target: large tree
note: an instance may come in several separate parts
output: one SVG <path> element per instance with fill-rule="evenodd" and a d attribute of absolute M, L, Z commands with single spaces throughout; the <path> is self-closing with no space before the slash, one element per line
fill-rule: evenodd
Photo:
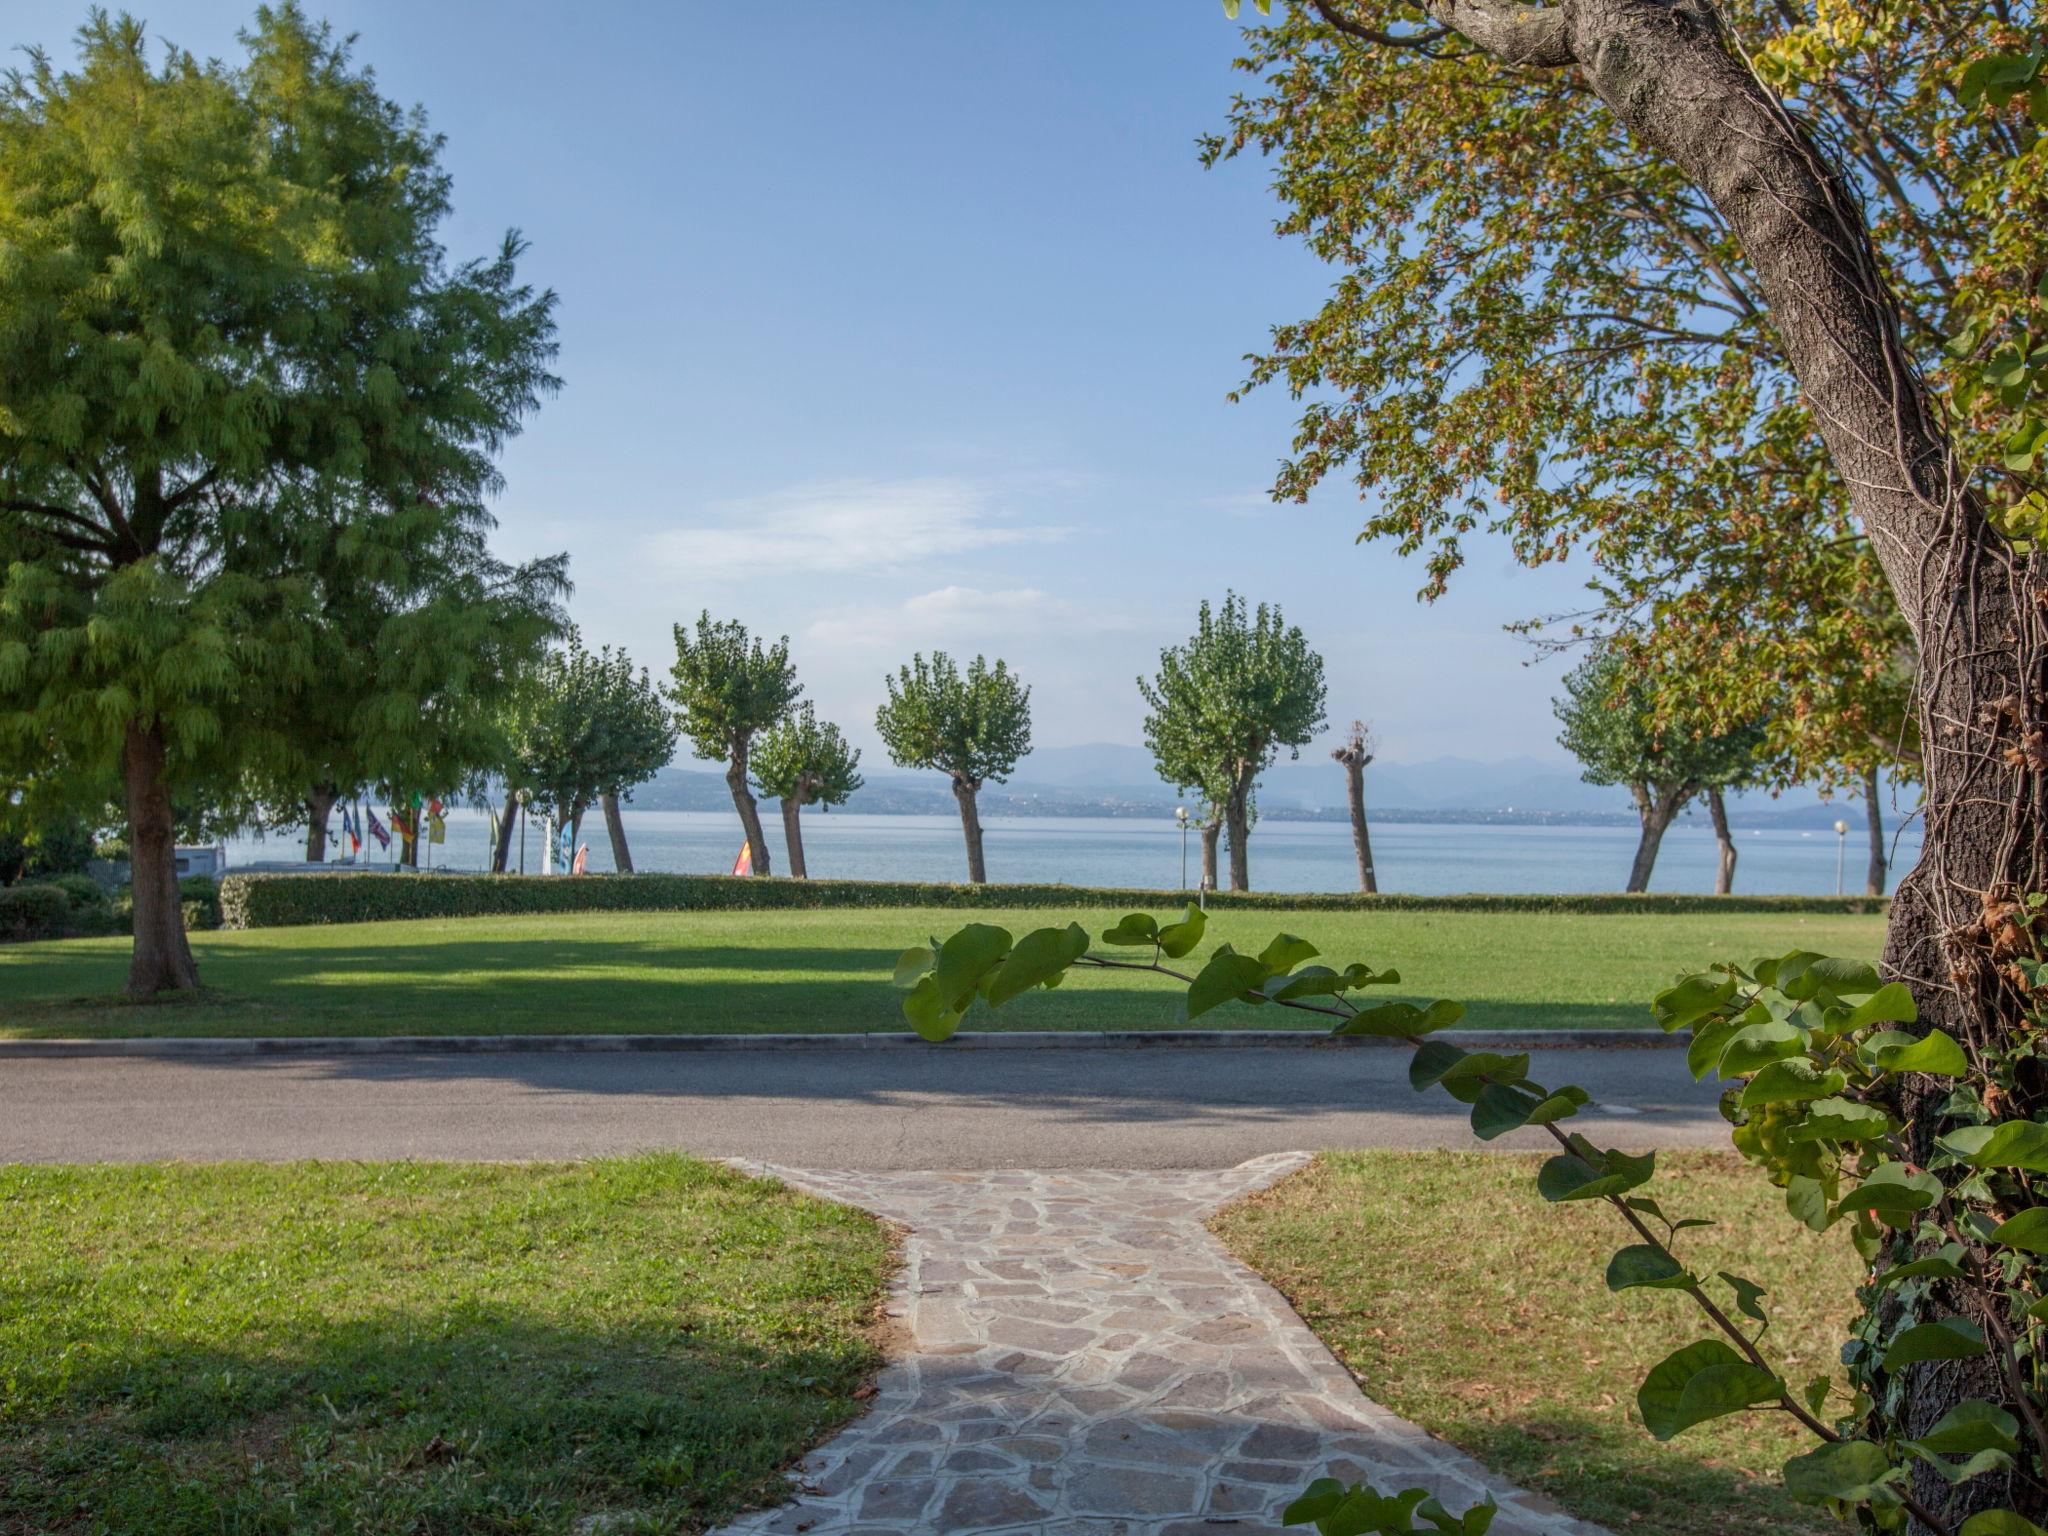
<path fill-rule="evenodd" d="M 752 774 L 762 793 L 779 801 L 792 877 L 808 878 L 800 819 L 803 808 L 814 803 L 822 809 L 843 803 L 863 785 L 858 769 L 860 752 L 849 745 L 837 725 L 819 721 L 808 701 L 762 737 L 753 751 Z"/>
<path fill-rule="evenodd" d="M 767 647 L 738 621 L 713 622 L 708 612 L 702 612 L 693 632 L 678 624 L 673 631 L 677 651 L 671 694 L 679 713 L 680 726 L 699 758 L 726 763 L 725 777 L 744 830 L 753 875 L 770 875 L 769 851 L 749 782 L 749 759 L 754 738 L 784 720 L 802 692 L 789 659 L 788 636 Z"/>
<path fill-rule="evenodd" d="M 631 859 L 617 811 L 618 799 L 670 762 L 677 739 L 676 723 L 661 693 L 644 668 L 636 672 L 626 654 L 609 647 L 589 652 L 573 628 L 561 646 L 549 652 L 521 678 L 504 724 L 509 752 L 502 774 L 510 796 L 501 841 L 515 802 L 531 806 L 570 830 L 572 847 L 580 836 L 582 819 L 592 806 L 604 806 L 617 869 L 631 871 Z"/>
<path fill-rule="evenodd" d="M 76 760 L 123 783 L 134 884 L 133 995 L 198 986 L 175 883 L 173 805 L 289 763 L 289 731 L 306 691 L 349 685 L 323 672 L 317 592 L 306 575 L 271 560 L 308 497 L 352 507 L 346 536 L 360 549 L 402 550 L 423 526 L 476 524 L 495 479 L 494 454 L 552 384 L 553 298 L 520 285 L 513 237 L 490 260 L 451 267 L 435 234 L 450 205 L 439 145 L 418 116 L 389 103 L 329 31 L 285 5 L 259 12 L 234 65 L 166 48 L 153 66 L 141 24 L 96 13 L 79 32 L 77 65 L 67 72 L 39 52 L 0 86 L 0 545 L 0 754 L 30 754 L 52 733 Z"/>
<path fill-rule="evenodd" d="M 1219 793 L 1230 841 L 1230 888 L 1249 890 L 1248 844 L 1256 777 L 1286 748 L 1292 756 L 1323 727 L 1326 691 L 1323 664 L 1298 627 L 1286 625 L 1280 607 L 1263 603 L 1249 611 L 1242 597 L 1230 592 L 1219 610 L 1202 602 L 1196 632 L 1184 645 L 1162 649 L 1158 674 L 1137 684 L 1149 711 L 1144 724 L 1145 738 L 1162 775 L 1181 787 Z"/>
<path fill-rule="evenodd" d="M 902 767 L 942 771 L 949 776 L 961 818 L 971 884 L 987 882 L 982 829 L 978 812 L 978 791 L 987 782 L 1002 783 L 1030 749 L 1030 692 L 999 658 L 992 666 L 978 654 L 964 672 L 947 653 L 936 652 L 927 660 L 921 653 L 886 682 L 888 697 L 877 713 L 876 727 L 893 762 Z"/>
<path fill-rule="evenodd" d="M 1416 152 L 1373 166 L 1405 207 L 1424 210 L 1440 239 L 1430 242 L 1395 209 L 1385 232 L 1348 216 L 1336 221 L 1392 248 L 1413 244 L 1454 285 L 1468 249 L 1456 230 L 1485 226 L 1499 161 L 1468 156 L 1466 134 L 1486 135 L 1495 116 L 1452 103 L 1453 85 L 1559 107 L 1550 129 L 1533 109 L 1515 154 L 1574 199 L 1630 200 L 1607 170 L 1641 164 L 1669 177 L 1669 194 L 1638 210 L 1643 226 L 1690 199 L 1741 262 L 1754 315 L 1820 443 L 1918 649 L 1917 709 L 1926 795 L 1924 856 L 1894 898 L 1884 965 L 1913 995 L 1919 1027 L 1937 1026 L 1965 1044 L 1973 1072 L 2007 1083 L 1990 1117 L 2027 1119 L 2041 1105 L 2040 1088 L 2005 1070 L 2015 1043 L 2030 1038 L 2030 973 L 2012 961 L 2036 945 L 2023 895 L 2048 885 L 2048 665 L 2044 665 L 2040 502 L 1976 472 L 1975 430 L 2041 398 L 2039 283 L 2048 173 L 2030 110 L 2048 117 L 2048 97 L 2024 90 L 2038 68 L 2032 8 L 2009 4 L 1877 7 L 1817 17 L 1798 4 L 1780 6 L 1802 46 L 1826 56 L 1837 34 L 1918 32 L 1921 68 L 1891 73 L 1887 90 L 1959 103 L 1958 131 L 1926 139 L 1893 133 L 1879 110 L 1861 135 L 1953 171 L 1964 195 L 1891 193 L 1855 159 L 1855 137 L 1825 132 L 1795 67 L 1759 72 L 1740 48 L 1749 8 L 1728 21 L 1706 0 L 1422 0 L 1421 5 L 1313 0 L 1326 29 L 1288 54 L 1305 68 L 1291 94 L 1327 108 L 1337 151 L 1355 166 L 1400 139 Z M 1947 207 L 1998 235 L 1958 281 L 1958 356 L 1994 379 L 1990 399 L 1959 393 L 1960 418 L 1946 415 L 1921 366 L 1926 347 L 1951 332 L 1899 299 L 1911 276 L 1889 253 L 1886 223 L 1913 226 L 1920 207 Z M 1476 523 L 1468 495 L 1501 466 L 1509 495 L 1540 496 L 1547 479 L 1626 460 L 1628 441 L 1589 425 L 1579 432 L 1511 435 L 1509 456 L 1443 439 L 1454 527 Z M 2040 1465 L 2042 1433 L 2027 1392 L 1986 1353 L 1972 1362 L 1902 1366 L 1861 1429 L 1879 1439 L 1921 1435 L 1961 1399 L 2000 1401 L 2032 1419 L 2030 1465 Z M 1910 1475 L 1922 1524 L 1934 1511 L 1943 1528 L 1992 1503 L 2041 1518 L 2048 1498 L 2034 1478 L 1993 1474 L 1954 1490 L 1924 1464 Z M 1956 1110 L 1947 1084 L 1910 1075 L 1885 1097 L 1924 1166 Z M 1489 377 L 1507 409 L 1557 391 L 1550 340 L 1519 371 L 1447 362 L 1445 378 Z M 1498 223 L 1476 257 L 1518 260 L 1533 282 L 1562 258 L 1545 243 L 1552 219 Z M 1616 282 L 1658 282 L 1663 268 L 1618 240 L 1580 257 Z M 1995 47 L 2017 52 L 2022 89 L 1988 97 L 1963 67 Z M 1464 315 L 1450 327 L 1426 304 L 1409 315 L 1408 333 L 1469 335 L 1514 324 L 1518 313 Z M 1627 347 L 1628 389 L 1655 395 L 1657 346 Z M 1408 426 L 1425 445 L 1462 425 L 1426 404 Z M 1351 457 L 1336 426 L 1323 449 L 1319 418 L 1303 434 L 1325 467 Z M 1958 1300 L 1938 1284 L 1919 1302 L 1919 1322 L 1952 1315 Z M 1316 226 L 1329 204 L 1301 179 L 1302 226 Z M 1681 299 L 1675 326 L 1713 308 L 1706 295 Z M 1328 370 L 1304 361 L 1291 377 L 1312 388 Z M 1748 502 L 1720 498 L 1733 532 Z M 1780 1408 L 1824 1430 L 1788 1393 Z M 1343 286 L 1370 293 L 1376 280 L 1361 273 Z M 1405 104 L 1397 135 L 1374 135 Z M 1910 1257 L 1912 1238 L 1901 1233 L 1890 1256 Z M 1822 67 L 1816 97 L 1842 76 Z M 1707 454 L 1677 485 L 1713 468 Z"/>

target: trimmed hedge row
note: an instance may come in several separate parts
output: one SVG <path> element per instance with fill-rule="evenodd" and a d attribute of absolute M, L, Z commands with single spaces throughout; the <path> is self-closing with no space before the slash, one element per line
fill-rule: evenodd
<path fill-rule="evenodd" d="M 111 895 L 85 875 L 61 875 L 0 888 L 0 941 L 17 942 L 43 939 L 106 936 L 133 933 L 132 892 L 125 888 Z M 221 927 L 221 901 L 217 883 L 208 876 L 187 876 L 178 881 L 184 925 L 189 932 Z"/>
<path fill-rule="evenodd" d="M 1182 892 L 1052 885 L 964 885 L 842 880 L 803 881 L 710 875 L 646 874 L 543 878 L 485 875 L 360 874 L 228 874 L 221 882 L 221 926 L 237 929 L 428 918 L 580 912 L 824 909 L 922 906 L 960 908 L 1176 908 L 1187 898 Z M 1428 896 L 1257 892 L 1210 894 L 1211 909 L 1585 913 L 1872 913 L 1886 910 L 1885 898 L 1591 894 Z"/>

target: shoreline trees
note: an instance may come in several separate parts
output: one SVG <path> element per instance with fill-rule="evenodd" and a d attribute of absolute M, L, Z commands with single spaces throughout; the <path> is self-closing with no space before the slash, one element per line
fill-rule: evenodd
<path fill-rule="evenodd" d="M 739 621 L 714 622 L 707 611 L 701 613 L 693 632 L 678 624 L 674 629 L 677 657 L 672 669 L 672 693 L 682 733 L 690 739 L 696 757 L 726 763 L 725 778 L 745 834 L 752 874 L 763 877 L 771 873 L 770 855 L 749 781 L 750 752 L 755 738 L 784 720 L 802 692 L 789 659 L 788 636 L 767 647 Z"/>
<path fill-rule="evenodd" d="M 858 770 L 860 752 L 850 747 L 836 724 L 818 721 L 811 703 L 806 702 L 761 738 L 752 755 L 753 778 L 763 794 L 779 800 L 792 878 L 808 879 L 800 816 L 804 807 L 813 803 L 823 808 L 842 804 L 864 784 Z"/>
<path fill-rule="evenodd" d="M 1243 598 L 1231 591 L 1219 609 L 1202 602 L 1195 634 L 1182 645 L 1163 648 L 1156 676 L 1136 683 L 1148 709 L 1143 732 L 1162 776 L 1184 790 L 1196 788 L 1220 802 L 1229 837 L 1231 890 L 1250 890 L 1248 838 L 1256 815 L 1254 796 L 1258 774 L 1273 763 L 1284 746 L 1294 757 L 1324 724 L 1325 687 L 1322 662 L 1298 627 L 1288 626 L 1278 605 L 1263 604 L 1249 611 Z M 1213 875 L 1213 847 L 1205 825 L 1205 875 Z"/>
<path fill-rule="evenodd" d="M 1363 720 L 1354 720 L 1344 741 L 1330 755 L 1345 771 L 1347 802 L 1358 866 L 1361 892 L 1375 894 L 1378 889 L 1370 842 L 1363 787 L 1363 771 L 1374 759 L 1370 734 Z"/>
<path fill-rule="evenodd" d="M 886 681 L 888 698 L 877 712 L 876 727 L 893 762 L 905 768 L 941 771 L 949 776 L 962 824 L 970 883 L 986 884 L 986 868 L 977 796 L 985 782 L 1003 783 L 1030 749 L 1030 689 L 1020 683 L 1000 658 L 991 666 L 978 654 L 964 672 L 945 652 L 934 652 L 928 661 L 921 653 Z"/>

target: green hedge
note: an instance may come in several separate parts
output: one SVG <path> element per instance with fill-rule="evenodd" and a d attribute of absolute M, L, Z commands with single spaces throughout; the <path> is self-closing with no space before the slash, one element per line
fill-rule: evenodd
<path fill-rule="evenodd" d="M 71 902 L 63 889 L 51 884 L 29 884 L 0 888 L 0 940 L 19 941 L 57 937 L 67 929 L 71 915 Z"/>
<path fill-rule="evenodd" d="M 466 916 L 612 911 L 772 910 L 881 907 L 1172 909 L 1186 899 L 1182 892 L 1045 885 L 966 885 L 663 874 L 605 875 L 547 878 L 482 875 L 362 874 L 228 874 L 220 884 L 221 926 L 234 929 Z M 1592 894 L 1426 896 L 1255 892 L 1243 894 L 1211 893 L 1209 907 L 1317 911 L 1458 911 L 1565 913 L 1864 913 L 1885 911 L 1884 898 Z"/>

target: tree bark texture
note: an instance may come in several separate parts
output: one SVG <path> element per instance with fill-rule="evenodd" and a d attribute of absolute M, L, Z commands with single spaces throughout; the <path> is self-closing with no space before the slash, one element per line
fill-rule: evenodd
<path fill-rule="evenodd" d="M 168 749 L 161 725 L 130 722 L 124 737 L 122 766 L 130 848 L 134 935 L 127 993 L 139 1001 L 164 991 L 196 991 L 200 982 L 183 923 L 175 853 L 176 825 L 167 776 Z"/>
<path fill-rule="evenodd" d="M 977 799 L 980 782 L 955 775 L 953 779 L 953 791 L 958 804 L 965 838 L 970 884 L 986 884 L 982 826 L 979 819 Z"/>
<path fill-rule="evenodd" d="M 330 784 L 314 785 L 309 791 L 306 802 L 308 821 L 306 845 L 306 861 L 315 864 L 324 863 L 327 855 L 328 823 L 339 795 L 336 787 Z"/>
<path fill-rule="evenodd" d="M 1707 789 L 1708 807 L 1717 845 L 1717 861 L 1715 895 L 1727 895 L 1732 893 L 1738 854 L 1728 824 L 1722 786 L 1714 785 Z"/>
<path fill-rule="evenodd" d="M 1754 271 L 1786 360 L 1917 641 L 1925 794 L 1923 854 L 1896 889 L 1882 965 L 1914 993 L 1921 1027 L 1942 1027 L 1979 1054 L 2022 1032 L 2026 1002 L 1997 949 L 2015 899 L 2048 886 L 2048 644 L 2041 601 L 2048 591 L 2036 556 L 2018 552 L 1989 526 L 1900 335 L 1899 314 L 1858 203 L 1806 134 L 1731 48 L 1707 0 L 1566 0 L 1542 6 L 1495 0 L 1423 0 L 1427 13 L 1516 67 L 1573 67 L 1640 142 L 1671 160 L 1711 200 Z M 1895 1424 L 1905 1436 L 1919 1436 L 1963 1397 L 2010 1398 L 1983 1360 L 1913 1366 Z M 1984 1475 L 1953 1491 L 1927 1466 L 1916 1468 L 1914 1495 L 1958 1524 L 1973 1510 L 2000 1505 L 2036 1521 L 2048 1516 L 2048 1492 L 2007 1474 Z M 1909 1078 L 1897 1104 L 1923 1162 L 1943 1124 L 1947 1086 Z"/>
<path fill-rule="evenodd" d="M 807 879 L 807 867 L 802 843 L 801 812 L 803 799 L 793 793 L 781 798 L 781 812 L 791 876 L 797 879 Z"/>
<path fill-rule="evenodd" d="M 1866 895 L 1883 896 L 1887 885 L 1888 865 L 1880 800 L 1881 784 L 1878 768 L 1874 764 L 1864 770 L 1863 778 L 1869 850 L 1866 878 Z"/>
<path fill-rule="evenodd" d="M 1625 891 L 1629 893 L 1646 893 L 1665 831 L 1692 793 L 1692 787 L 1652 783 L 1630 784 L 1630 791 L 1638 811 L 1641 833 Z"/>
<path fill-rule="evenodd" d="M 748 742 L 742 738 L 733 744 L 731 759 L 725 776 L 743 827 L 745 838 L 751 853 L 751 871 L 754 876 L 765 877 L 771 873 L 770 855 L 759 815 L 757 802 L 748 785 Z"/>
<path fill-rule="evenodd" d="M 1201 889 L 1212 891 L 1218 889 L 1218 843 L 1222 828 L 1221 820 L 1213 808 L 1209 819 L 1203 823 L 1200 833 L 1201 847 Z"/>
<path fill-rule="evenodd" d="M 633 873 L 633 864 L 623 825 L 618 796 L 613 792 L 605 792 L 599 797 L 609 837 L 615 871 L 621 873 Z"/>
<path fill-rule="evenodd" d="M 1249 803 L 1252 791 L 1252 775 L 1243 772 L 1232 783 L 1225 808 L 1225 817 L 1229 846 L 1230 888 L 1234 891 L 1245 892 L 1250 890 L 1249 877 L 1248 844 L 1251 824 Z"/>
<path fill-rule="evenodd" d="M 1361 890 L 1366 893 L 1377 893 L 1377 887 L 1363 793 L 1363 771 L 1373 758 L 1364 751 L 1362 740 L 1332 751 L 1332 755 L 1345 769 L 1347 798 L 1357 860 Z"/>
<path fill-rule="evenodd" d="M 498 827 L 496 843 L 493 852 L 492 872 L 499 874 L 508 873 L 511 844 L 516 831 L 515 822 L 524 812 L 514 797 L 508 794 Z"/>

